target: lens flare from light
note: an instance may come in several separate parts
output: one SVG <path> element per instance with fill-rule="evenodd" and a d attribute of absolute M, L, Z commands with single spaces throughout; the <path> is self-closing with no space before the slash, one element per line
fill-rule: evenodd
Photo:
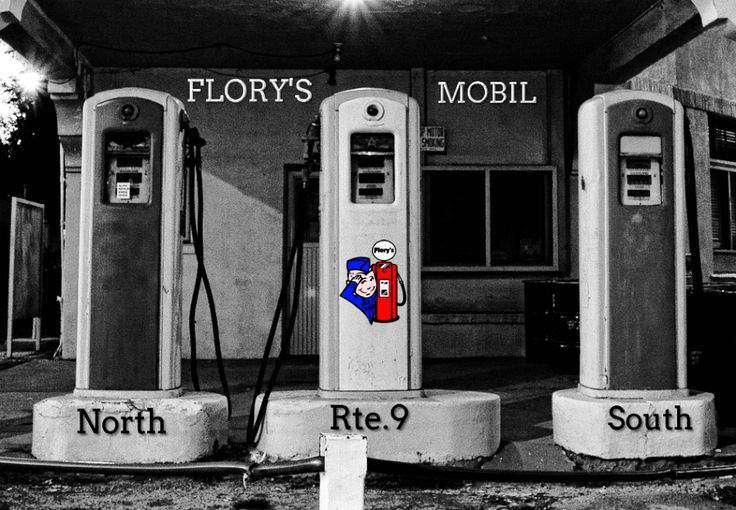
<path fill-rule="evenodd" d="M 24 92 L 29 93 L 34 93 L 41 89 L 42 81 L 43 81 L 42 77 L 38 72 L 27 70 L 17 75 L 18 83 Z"/>
<path fill-rule="evenodd" d="M 41 76 L 34 72 L 31 76 L 23 76 L 31 70 L 27 62 L 11 49 L 4 41 L 0 39 L 0 144 L 6 144 L 10 142 L 22 115 L 16 95 L 19 88 L 23 95 L 31 96 L 36 94 L 41 85 Z M 21 89 L 21 75 L 23 83 L 27 83 L 29 87 L 33 86 L 33 92 L 27 92 L 24 85 Z"/>
<path fill-rule="evenodd" d="M 380 7 L 381 0 L 333 0 L 335 8 L 328 25 L 330 32 L 338 34 L 340 38 L 349 42 L 359 40 L 365 41 L 366 38 L 373 39 L 380 39 L 383 33 L 382 27 L 377 22 L 372 11 Z"/>

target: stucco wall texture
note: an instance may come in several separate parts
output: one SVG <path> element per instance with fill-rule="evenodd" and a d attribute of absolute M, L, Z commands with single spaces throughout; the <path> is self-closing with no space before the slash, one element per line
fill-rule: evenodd
<path fill-rule="evenodd" d="M 189 79 L 213 79 L 213 98 L 218 98 L 228 80 L 258 78 L 300 77 L 315 73 L 303 70 L 260 70 L 158 69 L 137 70 L 97 69 L 94 76 L 94 91 L 133 86 L 166 91 L 182 100 L 193 123 L 208 143 L 203 149 L 205 261 L 214 291 L 225 358 L 260 358 L 280 289 L 283 241 L 284 163 L 300 163 L 304 152 L 301 140 L 309 121 L 316 115 L 321 100 L 341 90 L 363 87 L 382 87 L 412 94 L 422 106 L 421 124 L 447 127 L 448 154 L 425 157 L 425 165 L 553 165 L 557 166 L 559 223 L 561 232 L 560 250 L 565 257 L 564 181 L 562 163 L 562 92 L 560 73 L 541 71 L 444 71 L 400 70 L 396 71 L 338 70 L 336 87 L 328 85 L 326 73 L 309 78 L 312 97 L 304 103 L 297 100 L 294 88 L 284 87 L 281 102 L 275 102 L 273 89 L 266 89 L 266 101 L 249 102 L 250 95 L 241 102 L 207 102 L 207 84 L 190 98 Z M 434 315 L 425 326 L 425 355 L 452 356 L 475 355 L 523 355 L 523 280 L 529 273 L 450 274 L 423 274 L 423 311 Z M 438 81 L 446 81 L 452 91 L 457 81 L 528 81 L 528 95 L 538 98 L 535 104 L 438 104 Z M 68 259 L 65 265 L 64 357 L 75 357 L 75 296 L 76 264 Z M 190 247 L 184 247 L 184 302 L 183 356 L 189 356 L 187 318 L 197 260 Z M 206 299 L 201 294 L 197 315 L 198 357 L 214 358 Z M 73 221 L 78 207 L 78 174 L 67 174 L 67 218 Z M 67 230 L 67 247 L 78 241 L 72 228 Z M 457 314 L 485 314 L 479 321 L 476 316 L 458 318 Z M 453 331 L 469 341 L 453 342 Z M 241 89 L 233 85 L 231 96 L 239 96 Z M 436 314 L 450 314 L 446 320 Z"/>

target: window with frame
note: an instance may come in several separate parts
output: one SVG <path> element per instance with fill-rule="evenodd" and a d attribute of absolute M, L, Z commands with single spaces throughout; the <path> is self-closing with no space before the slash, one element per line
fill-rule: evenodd
<path fill-rule="evenodd" d="M 422 175 L 423 195 L 423 269 L 450 271 L 491 271 L 556 270 L 554 226 L 556 225 L 556 168 L 551 166 L 531 167 L 424 167 Z"/>
<path fill-rule="evenodd" d="M 713 246 L 714 250 L 736 251 L 736 121 L 730 118 L 711 116 L 709 120 L 711 189 L 711 213 Z"/>

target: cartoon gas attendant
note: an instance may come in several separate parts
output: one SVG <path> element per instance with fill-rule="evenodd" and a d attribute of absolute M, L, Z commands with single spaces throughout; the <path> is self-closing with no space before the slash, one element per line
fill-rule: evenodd
<path fill-rule="evenodd" d="M 371 266 L 370 259 L 366 257 L 358 257 L 347 260 L 347 279 L 346 286 L 339 296 L 350 302 L 364 313 L 372 325 L 376 311 L 376 282 L 374 273 Z"/>

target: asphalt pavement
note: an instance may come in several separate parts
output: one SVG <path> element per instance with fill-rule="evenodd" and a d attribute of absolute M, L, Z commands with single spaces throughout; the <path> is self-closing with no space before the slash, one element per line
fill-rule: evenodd
<path fill-rule="evenodd" d="M 568 454 L 552 442 L 551 395 L 555 390 L 576 386 L 577 374 L 540 364 L 530 364 L 515 358 L 424 360 L 424 388 L 488 391 L 500 394 L 502 405 L 502 443 L 499 452 L 490 459 L 477 459 L 472 466 L 487 469 L 575 471 L 586 470 L 617 470 L 630 471 L 726 464 L 736 456 L 736 428 L 721 428 L 716 457 L 642 461 L 601 461 Z M 177 477 L 120 476 L 11 472 L 0 472 L 0 510 L 20 508 L 62 509 L 129 508 L 274 508 L 295 509 L 318 508 L 318 475 L 302 475 L 248 482 L 245 486 L 237 476 Z M 491 483 L 412 478 L 370 473 L 366 485 L 366 509 L 491 509 L 502 508 L 535 509 L 633 508 L 658 509 L 733 508 L 736 504 L 736 481 L 729 477 L 630 483 L 567 484 Z M 71 392 L 74 387 L 75 361 L 55 359 L 48 353 L 24 356 L 19 360 L 0 360 L 0 456 L 30 457 L 33 403 L 48 397 Z M 245 427 L 259 363 L 252 361 L 225 361 L 226 371 L 232 395 L 233 415 L 230 424 L 230 445 L 217 454 L 217 459 L 244 460 Z M 283 367 L 277 389 L 316 389 L 319 367 L 317 358 L 294 358 Z M 199 362 L 200 380 L 205 391 L 221 392 L 216 367 L 213 361 Z M 181 365 L 185 387 L 189 382 L 188 360 Z"/>

